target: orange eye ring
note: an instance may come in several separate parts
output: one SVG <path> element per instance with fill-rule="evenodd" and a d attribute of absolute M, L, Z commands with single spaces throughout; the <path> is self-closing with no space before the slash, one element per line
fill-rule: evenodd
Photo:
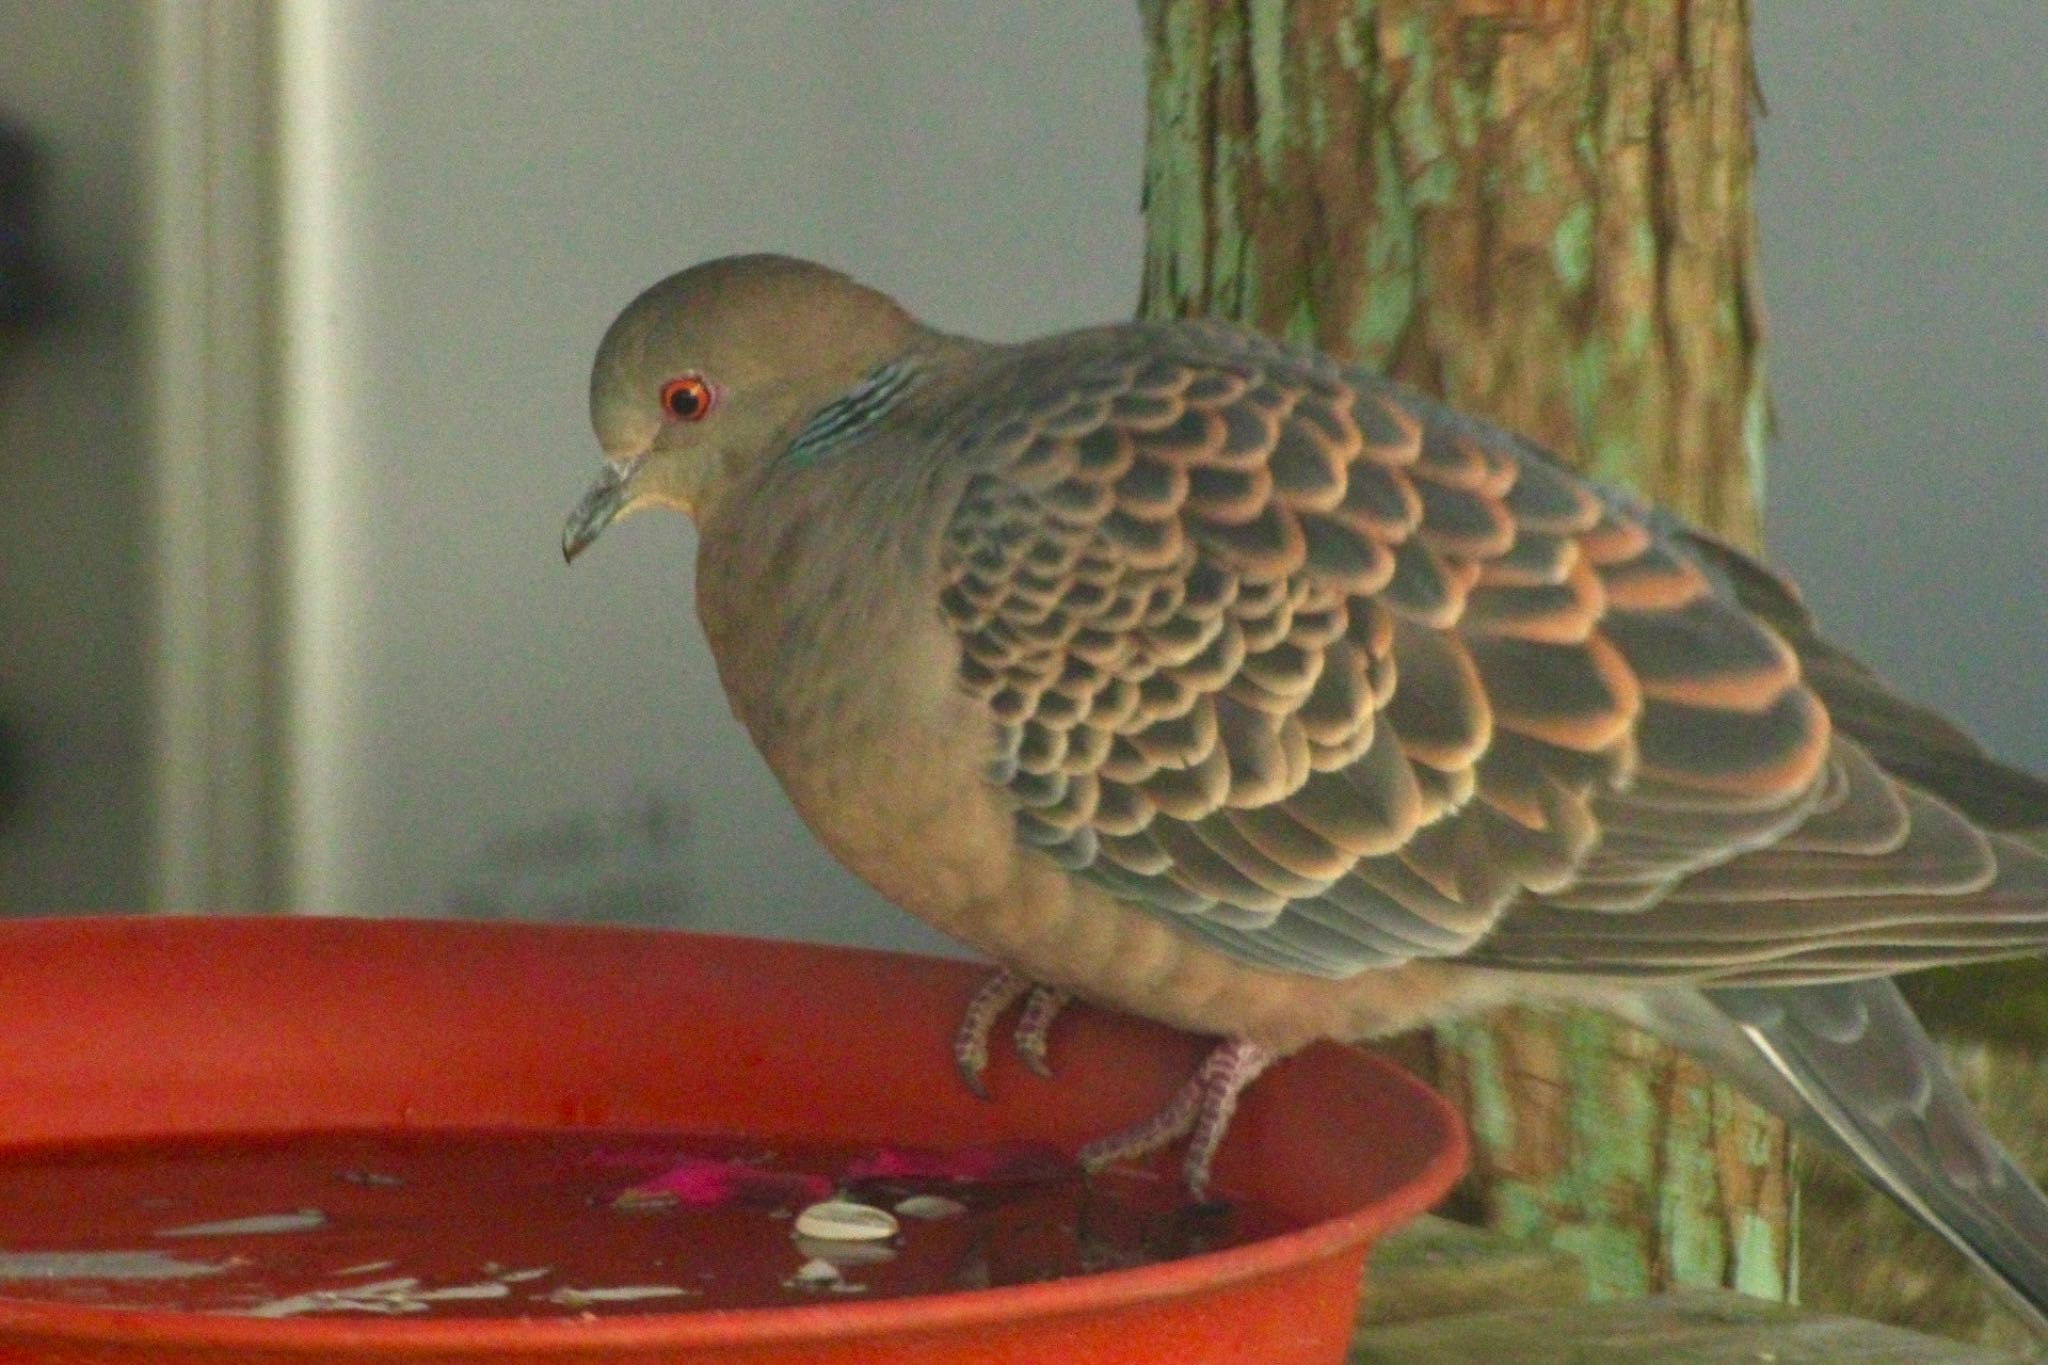
<path fill-rule="evenodd" d="M 713 386 L 701 376 L 692 374 L 676 377 L 664 383 L 660 391 L 660 403 L 665 416 L 672 421 L 697 421 L 708 415 L 713 406 L 716 395 Z"/>

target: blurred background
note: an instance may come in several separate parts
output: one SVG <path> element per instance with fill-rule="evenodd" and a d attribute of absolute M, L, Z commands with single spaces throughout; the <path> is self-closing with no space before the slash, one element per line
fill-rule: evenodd
<path fill-rule="evenodd" d="M 583 406 L 589 354 L 613 312 L 648 282 L 705 256 L 765 248 L 818 257 L 891 291 L 939 326 L 1008 339 L 1130 313 L 1139 273 L 1144 50 L 1130 0 L 925 4 L 293 1 L 0 0 L 11 55 L 0 71 L 0 344 L 0 911 L 282 909 L 348 913 L 624 918 L 892 946 L 942 946 L 852 881 L 807 839 L 726 709 L 691 606 L 691 535 L 680 518 L 638 517 L 565 569 L 558 527 L 597 466 Z M 1837 637 L 2020 764 L 2048 770 L 2048 82 L 2048 7 L 2035 0 L 1760 4 L 1754 21 L 1763 95 L 1761 217 L 1777 426 L 1766 491 L 1769 543 Z"/>

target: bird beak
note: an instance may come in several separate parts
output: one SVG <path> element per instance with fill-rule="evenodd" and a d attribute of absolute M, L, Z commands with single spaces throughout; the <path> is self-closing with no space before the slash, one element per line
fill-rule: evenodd
<path fill-rule="evenodd" d="M 629 502 L 633 476 L 640 463 L 636 460 L 607 460 L 602 472 L 568 517 L 563 529 L 562 548 L 565 562 L 572 562 L 625 508 Z"/>

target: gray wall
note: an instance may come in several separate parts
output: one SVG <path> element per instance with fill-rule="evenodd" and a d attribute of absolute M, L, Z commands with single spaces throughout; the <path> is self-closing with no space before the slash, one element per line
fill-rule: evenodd
<path fill-rule="evenodd" d="M 324 192 L 338 236 L 322 259 L 336 307 L 293 325 L 322 330 L 341 363 L 322 379 L 335 422 L 318 445 L 333 461 L 292 475 L 318 484 L 330 515 L 307 527 L 301 613 L 335 666 L 299 717 L 301 805 L 319 847 L 301 898 L 305 908 L 366 913 L 614 914 L 637 908 L 687 923 L 868 942 L 933 943 L 835 868 L 799 829 L 724 706 L 690 606 L 690 532 L 671 516 L 636 518 L 567 570 L 554 547 L 561 517 L 596 466 L 581 393 L 591 347 L 616 307 L 656 276 L 710 254 L 768 247 L 821 257 L 890 289 L 941 325 L 1010 338 L 1129 312 L 1137 279 L 1143 59 L 1132 6 L 1122 0 L 914 5 L 581 3 L 337 3 L 324 9 L 338 175 Z M 2048 225 L 2048 8 L 2037 1 L 1785 3 L 1756 7 L 1765 90 L 1763 223 L 1779 430 L 1771 474 L 1769 536 L 1838 635 L 2019 760 L 2048 769 L 2048 619 L 2039 527 L 2047 519 Z M 67 540 L 92 629 L 140 649 L 123 591 L 135 534 L 118 499 Z M 0 860 L 0 904 L 41 910 L 129 894 L 73 859 L 31 880 Z M 36 703 L 52 744 L 79 721 L 56 700 L 97 657 L 55 631 L 37 637 Z M 47 476 L 74 445 L 53 398 L 29 439 Z M 32 582 L 9 544 L 0 594 L 13 621 Z M 75 179 L 100 144 L 53 124 Z M 0 69 L 0 106 L 20 105 L 23 76 Z M 81 71 L 106 57 L 65 46 Z"/>
<path fill-rule="evenodd" d="M 1777 430 L 1768 474 L 1767 531 L 1773 553 L 1800 579 L 1821 619 L 1903 689 L 1945 708 L 2014 763 L 2048 772 L 2048 198 L 2048 5 L 2036 0 L 1887 0 L 1841 5 L 1785 0 L 1755 6 L 1757 51 L 1771 116 L 1763 122 L 1760 214 Z"/>
<path fill-rule="evenodd" d="M 822 258 L 892 288 L 924 314 L 959 328 L 1012 337 L 1132 310 L 1140 255 L 1138 196 L 1143 96 L 1134 6 L 1115 3 L 950 5 L 368 5 L 337 10 L 340 157 L 350 173 L 340 196 L 344 437 L 337 485 L 350 529 L 322 548 L 343 606 L 327 611 L 348 676 L 342 715 L 317 718 L 302 771 L 338 859 L 306 891 L 312 908 L 380 912 L 611 913 L 644 901 L 680 922 L 896 943 L 933 941 L 851 881 L 802 832 L 726 708 L 691 608 L 690 534 L 678 518 L 650 515 L 623 525 L 569 570 L 557 550 L 561 518 L 598 466 L 582 399 L 591 349 L 615 310 L 653 279 L 704 256 L 766 247 Z"/>
<path fill-rule="evenodd" d="M 42 157 L 42 246 L 62 287 L 58 314 L 32 331 L 0 335 L 0 909 L 53 910 L 141 906 L 148 878 L 148 633 L 149 379 L 142 349 L 147 11 L 132 3 L 0 0 L 0 27 L 9 53 L 0 63 L 0 115 L 32 134 Z"/>

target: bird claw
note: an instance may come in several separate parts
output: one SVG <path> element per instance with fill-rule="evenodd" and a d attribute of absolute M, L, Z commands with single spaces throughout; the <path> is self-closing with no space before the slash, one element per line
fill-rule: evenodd
<path fill-rule="evenodd" d="M 1071 998 L 1067 992 L 1038 984 L 1006 968 L 989 977 L 971 997 L 953 1041 L 955 1062 L 965 1085 L 980 1098 L 990 1098 L 984 1077 L 990 1057 L 989 1039 L 1002 1015 L 1021 998 L 1025 1001 L 1014 1035 L 1014 1046 L 1023 1063 L 1036 1074 L 1049 1078 L 1052 1074 L 1048 1058 L 1050 1027 Z"/>
<path fill-rule="evenodd" d="M 1115 1163 L 1144 1158 L 1184 1137 L 1189 1139 L 1181 1170 L 1189 1193 L 1198 1201 L 1207 1199 L 1213 1160 L 1229 1127 L 1243 1089 L 1277 1059 L 1274 1054 L 1247 1039 L 1229 1039 L 1219 1044 L 1164 1108 L 1140 1123 L 1090 1143 L 1080 1151 L 1078 1162 L 1091 1173 Z"/>
<path fill-rule="evenodd" d="M 1032 982 L 1005 968 L 985 980 L 970 999 L 954 1037 L 953 1050 L 957 1068 L 966 1086 L 981 1099 L 990 1098 L 984 1077 L 989 1060 L 989 1038 L 996 1022 L 1009 1007 L 1032 989 Z"/>
<path fill-rule="evenodd" d="M 1014 1034 L 1014 1047 L 1021 1060 L 1032 1072 L 1049 1080 L 1053 1074 L 1049 1060 L 1049 1034 L 1053 1023 L 1072 998 L 1067 992 L 1042 985 L 1033 985 L 1027 997 Z"/>
<path fill-rule="evenodd" d="M 1080 1165 L 1091 1173 L 1112 1164 L 1142 1159 L 1184 1138 L 1189 1141 L 1182 1168 L 1187 1189 L 1197 1201 L 1207 1198 L 1212 1161 L 1227 1131 L 1243 1089 L 1277 1059 L 1272 1052 L 1246 1039 L 1228 1039 L 1218 1044 L 1165 1107 L 1143 1121 L 1086 1145 L 1077 1157 Z M 954 1057 L 964 1084 L 981 1099 L 990 1098 L 984 1077 L 990 1058 L 990 1038 L 999 1019 L 1020 1000 L 1024 1001 L 1014 1033 L 1014 1046 L 1022 1062 L 1035 1073 L 1049 1078 L 1048 1041 L 1052 1025 L 1071 998 L 1068 992 L 1035 983 L 1005 968 L 985 980 L 970 999 L 953 1040 Z"/>

